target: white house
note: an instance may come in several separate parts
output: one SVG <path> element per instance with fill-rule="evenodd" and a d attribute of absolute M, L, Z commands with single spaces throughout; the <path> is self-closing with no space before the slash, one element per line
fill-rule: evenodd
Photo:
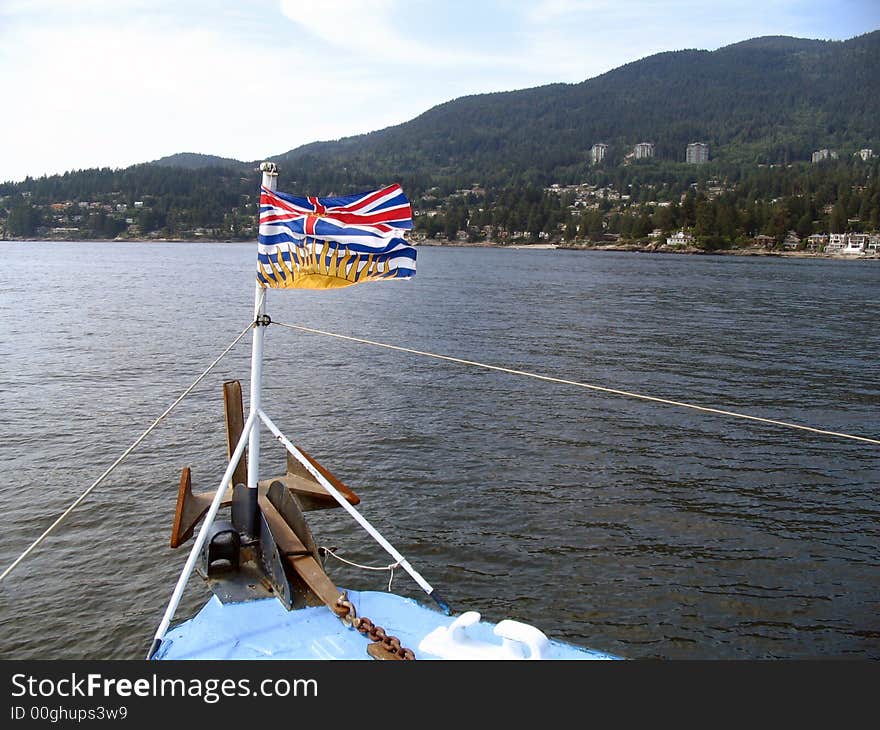
<path fill-rule="evenodd" d="M 848 255 L 860 255 L 869 251 L 872 238 L 870 234 L 860 233 L 830 233 L 828 239 L 828 243 L 825 248 L 825 253 L 834 253 Z"/>
<path fill-rule="evenodd" d="M 842 253 L 852 255 L 859 255 L 865 252 L 867 248 L 869 236 L 867 234 L 853 233 L 849 233 L 845 248 L 843 249 Z"/>
<path fill-rule="evenodd" d="M 666 239 L 667 246 L 691 246 L 694 242 L 694 237 L 689 233 L 683 231 L 679 231 Z"/>

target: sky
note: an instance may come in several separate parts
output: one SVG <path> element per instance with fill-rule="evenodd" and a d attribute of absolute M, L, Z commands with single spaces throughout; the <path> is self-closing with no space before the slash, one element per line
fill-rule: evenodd
<path fill-rule="evenodd" d="M 306 143 L 364 133 L 407 121 L 436 105 L 465 95 L 525 88 L 556 82 L 576 83 L 654 53 L 693 48 L 710 50 L 758 36 L 782 35 L 840 41 L 880 28 L 879 0 L 467 0 L 127 0 L 0 0 L 0 182 L 93 167 L 124 167 L 185 151 L 253 161 L 282 153 Z"/>

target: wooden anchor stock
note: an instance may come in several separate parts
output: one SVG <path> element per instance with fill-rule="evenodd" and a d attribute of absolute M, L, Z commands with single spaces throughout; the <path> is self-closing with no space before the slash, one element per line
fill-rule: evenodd
<path fill-rule="evenodd" d="M 259 495 L 264 497 L 272 483 L 279 482 L 293 494 L 302 512 L 338 507 L 338 503 L 302 465 L 288 454 L 286 475 L 262 480 L 258 483 Z M 208 511 L 215 495 L 210 492 L 193 493 L 191 468 L 187 466 L 182 470 L 170 540 L 170 547 L 177 548 L 191 538 L 195 527 Z M 241 435 L 245 420 L 243 410 L 241 385 L 238 380 L 224 382 L 223 387 L 228 456 L 230 457 Z M 359 504 L 360 500 L 356 494 L 308 453 L 300 449 L 303 454 L 316 469 L 353 505 Z M 233 485 L 247 483 L 247 459 L 245 451 L 236 465 L 231 483 L 222 499 L 221 507 L 228 507 L 232 502 Z"/>

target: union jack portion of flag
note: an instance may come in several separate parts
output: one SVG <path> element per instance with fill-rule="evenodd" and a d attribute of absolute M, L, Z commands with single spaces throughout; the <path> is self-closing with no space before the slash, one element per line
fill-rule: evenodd
<path fill-rule="evenodd" d="M 262 286 L 273 288 L 334 288 L 377 279 L 406 279 L 415 275 L 416 249 L 404 239 L 404 232 L 413 227 L 411 207 L 400 186 L 395 184 L 379 190 L 343 197 L 299 197 L 261 187 L 257 278 Z"/>

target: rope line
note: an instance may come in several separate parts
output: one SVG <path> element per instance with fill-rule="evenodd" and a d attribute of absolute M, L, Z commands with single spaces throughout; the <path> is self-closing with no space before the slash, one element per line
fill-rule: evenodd
<path fill-rule="evenodd" d="M 210 372 L 220 361 L 240 340 L 254 326 L 251 322 L 233 341 L 196 379 L 128 448 L 49 526 L 15 561 L 0 574 L 0 582 L 28 555 L 102 482 L 176 407 Z"/>
<path fill-rule="evenodd" d="M 366 570 L 377 571 L 383 571 L 392 570 L 400 566 L 400 562 L 398 561 L 386 566 L 369 566 L 360 564 L 346 559 L 338 555 L 330 548 L 323 546 L 321 548 L 325 553 L 330 555 L 336 559 L 351 566 Z"/>
<path fill-rule="evenodd" d="M 351 566 L 370 571 L 390 571 L 389 581 L 387 589 L 390 593 L 394 576 L 394 570 L 401 565 L 400 561 L 384 566 L 368 566 L 353 562 L 339 556 L 330 548 L 322 546 L 321 550 L 338 560 Z"/>
<path fill-rule="evenodd" d="M 622 396 L 746 420 L 805 431 L 817 434 L 831 436 L 873 444 L 880 445 L 880 439 L 866 437 L 823 429 L 721 409 L 668 399 L 566 379 L 542 375 L 536 373 L 443 355 L 340 334 L 303 326 L 273 321 L 272 324 L 313 334 L 317 334 L 440 360 L 517 375 L 525 376 L 544 381 L 574 386 L 614 395 Z"/>

